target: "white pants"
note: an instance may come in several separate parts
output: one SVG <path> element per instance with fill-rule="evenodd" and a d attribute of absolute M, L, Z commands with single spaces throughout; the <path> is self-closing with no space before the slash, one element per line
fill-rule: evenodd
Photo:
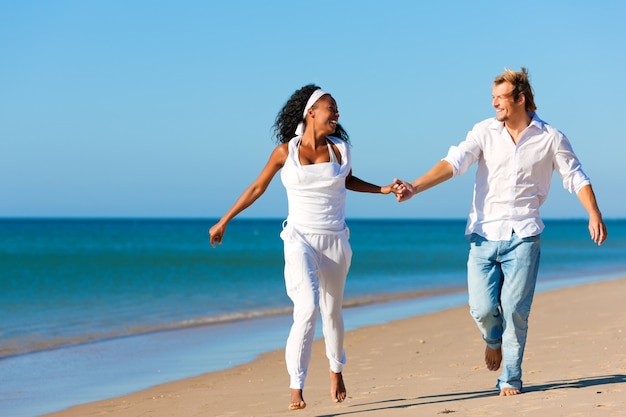
<path fill-rule="evenodd" d="M 308 233 L 297 230 L 294 226 L 287 225 L 281 234 L 284 244 L 285 266 L 284 273 L 287 293 L 294 305 L 292 326 L 287 340 L 285 357 L 290 380 L 290 389 L 303 389 L 311 357 L 318 310 L 321 316 L 327 356 L 330 364 L 330 370 L 336 373 L 341 372 L 346 361 L 343 345 L 344 339 L 344 326 L 342 312 L 343 294 L 347 275 L 351 262 L 352 252 L 349 242 L 349 232 L 347 228 L 339 233 Z"/>

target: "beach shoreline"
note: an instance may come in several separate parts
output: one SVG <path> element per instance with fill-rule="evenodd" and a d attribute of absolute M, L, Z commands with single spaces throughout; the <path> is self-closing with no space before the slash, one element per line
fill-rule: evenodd
<path fill-rule="evenodd" d="M 150 415 L 154 417 L 189 416 L 275 416 L 286 415 L 309 416 L 415 416 L 453 413 L 457 416 L 515 415 L 520 416 L 626 416 L 626 310 L 623 305 L 623 296 L 626 292 L 626 278 L 618 278 L 540 292 L 536 295 L 529 326 L 529 335 L 524 364 L 524 394 L 508 398 L 498 398 L 495 384 L 498 373 L 488 372 L 482 361 L 484 345 L 465 306 L 455 307 L 441 311 L 359 328 L 346 332 L 347 365 L 344 371 L 349 397 L 342 405 L 330 401 L 327 365 L 321 339 L 316 341 L 305 393 L 307 408 L 298 412 L 288 411 L 288 379 L 285 369 L 282 348 L 264 354 L 254 361 L 228 369 L 166 383 L 130 394 L 76 406 L 44 416 L 49 417 L 82 417 L 100 415 L 123 417 Z"/>

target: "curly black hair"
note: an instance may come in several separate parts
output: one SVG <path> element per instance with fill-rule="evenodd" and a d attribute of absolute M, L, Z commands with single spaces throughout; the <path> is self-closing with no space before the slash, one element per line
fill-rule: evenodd
<path fill-rule="evenodd" d="M 303 119 L 302 115 L 307 102 L 314 91 L 321 87 L 312 84 L 308 84 L 293 93 L 289 100 L 285 104 L 276 117 L 273 127 L 273 135 L 276 139 L 277 143 L 286 143 L 294 137 L 297 126 Z M 335 132 L 333 135 L 349 143 L 349 138 L 348 134 L 340 124 L 337 124 Z"/>

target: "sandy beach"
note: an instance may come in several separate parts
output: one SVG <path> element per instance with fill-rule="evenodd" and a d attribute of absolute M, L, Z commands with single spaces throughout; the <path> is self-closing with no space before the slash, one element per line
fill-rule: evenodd
<path fill-rule="evenodd" d="M 488 372 L 483 362 L 484 344 L 465 306 L 444 311 L 351 331 L 346 334 L 347 365 L 343 372 L 349 396 L 345 402 L 337 405 L 330 400 L 328 368 L 322 341 L 317 340 L 304 394 L 307 409 L 288 412 L 289 390 L 282 350 L 267 353 L 254 362 L 226 370 L 165 384 L 121 397 L 77 406 L 45 416 L 66 417 L 109 416 L 114 417 L 170 417 L 189 416 L 231 417 L 298 416 L 304 417 L 359 416 L 377 417 L 454 415 L 460 416 L 626 416 L 626 278 L 548 291 L 536 294 L 530 320 L 528 340 L 524 362 L 524 394 L 512 397 L 498 397 L 495 384 L 499 372 Z"/>

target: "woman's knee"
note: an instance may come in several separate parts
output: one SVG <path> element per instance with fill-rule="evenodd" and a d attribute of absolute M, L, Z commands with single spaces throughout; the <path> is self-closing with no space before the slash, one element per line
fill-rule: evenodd
<path fill-rule="evenodd" d="M 316 304 L 312 301 L 303 301 L 294 303 L 294 310 L 293 312 L 294 320 L 303 322 L 310 321 L 315 319 L 318 313 L 318 308 Z"/>

